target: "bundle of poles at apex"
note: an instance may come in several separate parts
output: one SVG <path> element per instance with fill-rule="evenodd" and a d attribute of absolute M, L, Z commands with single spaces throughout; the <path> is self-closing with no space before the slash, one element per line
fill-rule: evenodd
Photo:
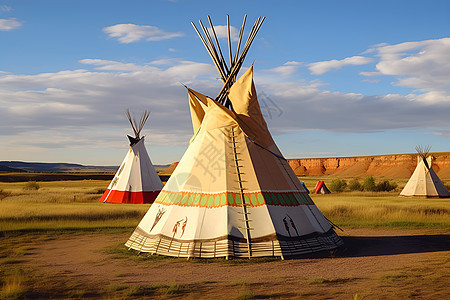
<path fill-rule="evenodd" d="M 207 28 L 202 24 L 201 20 L 198 21 L 203 32 L 203 36 L 192 21 L 191 23 L 204 45 L 206 49 L 211 57 L 219 72 L 222 80 L 224 84 L 221 90 L 215 100 L 219 103 L 232 110 L 232 105 L 228 98 L 228 91 L 236 80 L 237 75 L 242 65 L 250 47 L 256 35 L 265 19 L 265 17 L 258 17 L 253 26 L 241 51 L 240 50 L 247 15 L 244 16 L 243 22 L 240 31 L 237 45 L 237 49 L 234 55 L 232 53 L 231 37 L 229 15 L 227 15 L 227 34 L 228 40 L 229 66 L 227 63 L 223 55 L 215 30 L 210 17 L 207 17 L 209 22 L 213 38 Z"/>
<path fill-rule="evenodd" d="M 423 161 L 427 169 L 430 169 L 431 166 L 428 165 L 427 158 L 429 153 L 431 149 L 431 146 L 428 145 L 424 147 L 420 146 L 422 145 L 417 145 L 415 148 L 419 156 Z"/>
<path fill-rule="evenodd" d="M 140 139 L 140 134 L 148 118 L 150 113 L 148 110 L 144 110 L 139 123 L 137 123 L 136 119 L 134 115 L 135 114 L 130 113 L 129 109 L 125 109 L 125 113 L 132 127 L 135 137 L 128 136 L 131 144 L 136 144 Z"/>

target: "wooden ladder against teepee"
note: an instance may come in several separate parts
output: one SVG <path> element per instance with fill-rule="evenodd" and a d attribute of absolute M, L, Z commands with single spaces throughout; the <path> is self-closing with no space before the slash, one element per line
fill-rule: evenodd
<path fill-rule="evenodd" d="M 237 180 L 239 187 L 241 202 L 241 206 L 242 210 L 240 213 L 244 217 L 239 220 L 243 222 L 243 226 L 239 226 L 238 228 L 245 231 L 245 233 L 247 244 L 248 256 L 249 260 L 252 256 L 252 252 L 251 237 L 250 231 L 254 229 L 250 227 L 250 222 L 249 215 L 251 214 L 248 210 L 246 202 L 245 204 L 244 191 L 245 189 L 243 185 L 244 182 L 243 177 L 244 173 L 242 171 L 243 166 L 238 163 L 243 160 L 239 158 L 240 152 L 239 154 L 238 145 L 236 140 L 235 129 L 236 128 L 232 127 L 231 132 L 230 140 L 233 152 L 233 159 L 236 170 Z"/>

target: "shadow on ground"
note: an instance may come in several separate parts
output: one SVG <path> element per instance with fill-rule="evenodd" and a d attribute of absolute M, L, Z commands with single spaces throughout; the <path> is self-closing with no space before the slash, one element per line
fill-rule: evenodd
<path fill-rule="evenodd" d="M 370 237 L 359 236 L 355 237 L 351 236 L 346 237 L 342 237 L 346 250 L 343 255 L 338 256 L 354 257 L 371 256 L 391 255 L 417 253 L 444 251 L 450 251 L 450 235 L 415 235 L 413 236 L 392 236 Z"/>

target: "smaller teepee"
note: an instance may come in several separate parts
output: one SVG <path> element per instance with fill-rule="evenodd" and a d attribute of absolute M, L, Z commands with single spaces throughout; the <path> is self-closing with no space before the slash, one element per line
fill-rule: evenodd
<path fill-rule="evenodd" d="M 436 197 L 445 198 L 450 197 L 450 193 L 441 181 L 435 172 L 432 167 L 432 158 L 429 154 L 431 147 L 427 145 L 423 150 L 421 146 L 417 146 L 416 149 L 418 153 L 418 162 L 417 166 L 409 180 L 404 188 L 400 194 L 400 196 L 411 197 Z"/>
<path fill-rule="evenodd" d="M 145 110 L 138 125 L 135 118 L 131 116 L 127 109 L 126 114 L 136 137 L 127 136 L 130 142 L 130 148 L 119 169 L 105 192 L 99 201 L 111 203 L 126 203 L 135 204 L 152 203 L 164 186 L 155 170 L 144 145 L 144 137 L 139 136 L 149 115 L 149 111 Z"/>
<path fill-rule="evenodd" d="M 328 194 L 332 193 L 330 191 L 325 184 L 324 181 L 318 181 L 315 188 L 315 193 L 318 194 Z"/>

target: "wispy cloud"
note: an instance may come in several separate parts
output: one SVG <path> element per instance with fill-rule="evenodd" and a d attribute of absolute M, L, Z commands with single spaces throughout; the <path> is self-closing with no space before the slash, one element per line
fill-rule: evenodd
<path fill-rule="evenodd" d="M 1 5 L 0 8 L 0 12 L 8 12 L 12 10 L 13 9 L 9 6 L 5 5 Z"/>
<path fill-rule="evenodd" d="M 134 63 L 125 63 L 108 60 L 96 59 L 83 59 L 78 62 L 83 64 L 96 66 L 96 70 L 111 71 L 120 71 L 131 72 L 144 71 L 148 72 L 158 70 L 157 68 L 147 65 L 138 65 Z"/>
<path fill-rule="evenodd" d="M 9 19 L 0 19 L 0 31 L 9 31 L 20 27 L 23 24 L 15 19 L 11 18 Z"/>
<path fill-rule="evenodd" d="M 282 117 L 269 120 L 272 132 L 280 133 L 305 129 L 316 129 L 341 132 L 371 132 L 396 129 L 415 128 L 450 128 L 450 120 L 447 116 L 450 109 L 450 101 L 433 103 L 433 105 L 420 99 L 423 95 L 408 94 L 410 95 L 389 94 L 377 96 L 367 96 L 362 94 L 352 93 L 330 92 L 313 83 L 303 82 L 273 82 L 256 78 L 257 86 L 259 91 L 264 91 L 283 112 Z"/>
<path fill-rule="evenodd" d="M 450 38 L 401 43 L 394 45 L 382 45 L 373 49 L 379 58 L 376 68 L 380 74 L 385 75 L 395 76 L 397 79 L 396 85 L 414 88 L 426 93 L 421 100 L 433 102 L 438 101 L 450 101 L 450 95 L 449 91 L 450 85 Z M 369 75 L 362 72 L 362 75 Z"/>
<path fill-rule="evenodd" d="M 217 38 L 224 38 L 228 39 L 228 31 L 227 26 L 223 25 L 217 25 L 213 27 L 216 34 Z M 232 26 L 230 26 L 230 39 L 233 41 L 237 41 L 239 37 L 239 31 L 236 27 Z M 213 37 L 213 33 L 210 27 L 208 27 L 208 30 L 211 36 L 212 37 Z M 241 48 L 243 45 L 244 44 L 241 44 Z"/>
<path fill-rule="evenodd" d="M 162 30 L 157 27 L 148 25 L 124 24 L 118 24 L 103 28 L 103 31 L 107 34 L 112 38 L 117 38 L 120 43 L 130 43 L 137 42 L 142 40 L 151 41 L 157 41 L 179 37 L 184 35 L 181 33 L 174 33 L 166 32 Z"/>
<path fill-rule="evenodd" d="M 360 56 L 353 56 L 340 60 L 333 60 L 317 62 L 309 64 L 309 68 L 312 74 L 316 75 L 320 75 L 328 72 L 334 69 L 339 69 L 345 66 L 352 65 L 362 65 L 369 64 L 375 60 L 372 58 Z"/>
<path fill-rule="evenodd" d="M 277 67 L 268 70 L 266 71 L 278 73 L 284 76 L 289 76 L 296 72 L 297 70 L 303 63 L 294 61 L 289 61 L 291 62 L 287 62 L 281 66 Z"/>
<path fill-rule="evenodd" d="M 180 82 L 209 95 L 216 95 L 222 86 L 216 79 L 216 72 L 213 65 L 178 59 L 161 59 L 142 64 L 94 58 L 80 59 L 83 69 L 26 75 L 0 73 L 0 128 L 3 138 L 2 148 L 12 151 L 17 144 L 26 144 L 27 151 L 46 152 L 60 147 L 72 152 L 76 149 L 98 149 L 100 161 L 105 151 L 121 151 L 127 140 L 122 137 L 130 131 L 123 112 L 127 107 L 138 113 L 145 108 L 152 111 L 146 133 L 155 145 L 161 146 L 170 145 L 186 146 L 192 133 L 185 89 Z M 382 65 L 374 72 L 361 74 L 371 79 L 389 75 L 399 79 L 398 85 L 408 78 L 436 78 L 436 83 L 424 93 L 417 90 L 408 95 L 388 94 L 374 97 L 356 93 L 331 92 L 319 81 L 298 81 L 284 77 L 279 80 L 269 72 L 256 73 L 255 80 L 259 96 L 263 94 L 282 111 L 282 117 L 277 115 L 267 120 L 273 133 L 278 134 L 307 129 L 344 132 L 370 132 L 396 129 L 419 128 L 434 130 L 438 128 L 450 128 L 450 102 L 447 91 L 438 83 L 449 76 L 446 67 L 446 43 L 421 43 L 421 47 L 376 48 L 372 53 L 380 59 L 378 63 L 392 61 L 394 66 Z M 414 56 L 413 48 L 419 60 L 426 59 L 434 68 L 394 65 L 406 57 Z M 285 75 L 291 75 L 303 63 L 297 62 L 288 62 L 270 71 Z M 410 80 L 408 84 L 418 89 L 422 84 Z M 413 59 L 410 63 L 424 65 Z M 441 136 L 448 136 L 448 132 L 442 131 Z M 441 61 L 444 66 L 434 66 Z"/>
<path fill-rule="evenodd" d="M 162 65 L 160 60 L 143 65 L 96 59 L 85 59 L 80 61 L 88 67 L 92 66 L 94 70 L 71 70 L 31 75 L 0 74 L 0 104 L 2 111 L 0 126 L 3 132 L 13 135 L 30 130 L 49 130 L 53 128 L 79 128 L 80 132 L 86 133 L 89 126 L 106 128 L 117 125 L 117 121 L 123 118 L 122 114 L 125 108 L 149 108 L 153 113 L 153 128 L 157 131 L 166 133 L 175 139 L 167 143 L 179 143 L 188 139 L 176 139 L 177 135 L 185 137 L 191 135 L 189 115 L 186 111 L 186 93 L 180 82 L 187 83 L 192 87 L 210 95 L 215 95 L 222 86 L 215 79 L 215 71 L 211 65 L 186 61 L 165 61 L 166 65 Z M 371 131 L 402 128 L 433 127 L 439 122 L 439 127 L 450 127 L 450 120 L 447 115 L 450 110 L 450 101 L 429 105 L 429 99 L 420 99 L 424 97 L 444 97 L 436 92 L 420 95 L 384 95 L 376 97 L 369 97 L 361 94 L 332 92 L 326 90 L 315 82 L 298 81 L 276 82 L 267 77 L 255 77 L 259 92 L 264 92 L 283 112 L 283 118 L 275 118 L 269 121 L 274 132 L 284 132 L 301 129 L 321 129 L 335 131 Z M 423 114 L 434 118 L 422 118 Z M 156 137 L 155 143 L 163 143 Z"/>

